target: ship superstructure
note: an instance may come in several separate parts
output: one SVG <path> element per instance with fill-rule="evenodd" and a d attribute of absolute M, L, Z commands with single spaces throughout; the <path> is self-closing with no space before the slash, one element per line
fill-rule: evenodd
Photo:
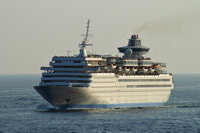
<path fill-rule="evenodd" d="M 89 20 L 88 20 L 86 36 L 79 46 L 80 46 L 80 53 L 76 56 L 54 56 L 48 67 L 40 67 L 43 71 L 40 85 L 34 87 L 40 95 L 52 105 L 55 107 L 67 109 L 74 108 L 129 108 L 133 107 L 156 106 L 162 105 L 168 101 L 171 91 L 173 88 L 172 74 L 167 73 L 165 63 L 155 63 L 149 58 L 145 58 L 143 55 L 149 51 L 149 48 L 141 45 L 141 39 L 139 39 L 138 35 L 132 35 L 127 46 L 117 48 L 120 52 L 124 54 L 122 57 L 114 56 L 90 54 L 87 53 L 86 47 L 93 44 L 88 44 L 87 41 L 89 29 Z"/>

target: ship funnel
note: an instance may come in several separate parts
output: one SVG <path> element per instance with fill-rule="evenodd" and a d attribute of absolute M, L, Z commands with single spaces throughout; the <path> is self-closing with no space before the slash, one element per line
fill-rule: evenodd
<path fill-rule="evenodd" d="M 132 35 L 130 39 L 129 38 L 128 46 L 141 46 L 141 39 L 138 38 L 138 35 Z"/>
<path fill-rule="evenodd" d="M 147 53 L 148 53 L 149 49 L 150 48 L 141 45 L 141 40 L 138 35 L 132 35 L 131 38 L 130 38 L 127 46 L 121 47 L 118 48 L 119 52 L 124 53 L 124 57 L 128 57 L 139 58 L 143 55 Z"/>

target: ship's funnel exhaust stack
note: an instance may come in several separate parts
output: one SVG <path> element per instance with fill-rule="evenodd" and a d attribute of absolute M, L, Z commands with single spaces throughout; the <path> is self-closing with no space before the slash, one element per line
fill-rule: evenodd
<path fill-rule="evenodd" d="M 141 45 L 141 40 L 138 35 L 132 35 L 130 39 L 129 38 L 128 46 L 120 47 L 118 48 L 119 52 L 124 53 L 124 57 L 128 58 L 127 57 L 139 58 L 143 55 L 147 53 L 149 50 L 149 48 Z"/>
<path fill-rule="evenodd" d="M 128 46 L 141 46 L 141 41 L 138 37 L 138 35 L 132 35 L 131 39 L 129 39 Z"/>

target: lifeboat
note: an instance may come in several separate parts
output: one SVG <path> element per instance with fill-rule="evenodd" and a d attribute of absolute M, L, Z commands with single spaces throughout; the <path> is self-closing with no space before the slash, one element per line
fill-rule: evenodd
<path fill-rule="evenodd" d="M 112 71 L 117 67 L 115 66 L 112 64 L 111 63 L 108 67 L 108 70 Z"/>
<path fill-rule="evenodd" d="M 158 74 L 163 73 L 163 69 L 159 64 L 157 65 L 156 65 L 155 69 L 155 73 Z"/>
<path fill-rule="evenodd" d="M 124 73 L 127 73 L 131 70 L 129 68 L 125 67 L 122 69 L 123 74 Z"/>
<path fill-rule="evenodd" d="M 148 69 L 146 68 L 139 68 L 136 73 L 140 75 L 143 74 L 147 73 Z"/>
<path fill-rule="evenodd" d="M 136 68 L 132 67 L 130 70 L 130 74 L 135 74 L 137 70 Z"/>
<path fill-rule="evenodd" d="M 153 74 L 155 72 L 155 68 L 154 67 L 150 67 L 148 70 L 149 75 L 150 74 Z"/>
<path fill-rule="evenodd" d="M 117 66 L 112 64 L 112 69 L 114 70 Z"/>
<path fill-rule="evenodd" d="M 148 68 L 144 67 L 143 69 L 143 73 L 146 74 L 148 72 Z"/>

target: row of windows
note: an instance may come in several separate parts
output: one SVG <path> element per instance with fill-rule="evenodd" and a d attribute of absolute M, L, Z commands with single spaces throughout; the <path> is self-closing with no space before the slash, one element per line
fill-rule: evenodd
<path fill-rule="evenodd" d="M 138 61 L 124 61 L 124 63 L 129 63 L 130 64 L 134 63 L 138 63 Z"/>
<path fill-rule="evenodd" d="M 173 85 L 168 85 L 170 84 L 166 85 L 127 85 L 127 88 L 142 88 L 155 87 L 171 87 Z"/>
<path fill-rule="evenodd" d="M 147 65 L 151 65 L 151 62 L 142 62 L 142 64 Z"/>
<path fill-rule="evenodd" d="M 52 68 L 85 68 L 82 66 L 55 66 Z"/>
<path fill-rule="evenodd" d="M 62 82 L 66 83 L 64 82 L 77 83 L 91 83 L 91 81 L 74 81 L 60 80 L 42 80 L 42 82 Z"/>
<path fill-rule="evenodd" d="M 91 78 L 93 76 L 89 76 L 88 74 L 88 76 L 80 75 L 45 75 L 42 77 L 73 77 L 71 78 L 76 77 L 80 77 L 83 78 L 81 77 L 86 78 Z"/>
<path fill-rule="evenodd" d="M 142 82 L 149 81 L 170 81 L 170 79 L 119 79 L 118 82 L 135 82 L 144 81 Z"/>
<path fill-rule="evenodd" d="M 51 71 L 53 74 L 53 72 L 56 73 L 68 73 L 73 71 L 69 69 L 68 72 L 66 69 L 65 71 L 61 70 L 60 71 L 58 70 Z M 84 72 L 80 70 L 81 71 L 76 71 L 74 72 L 80 73 Z M 86 71 L 88 71 L 87 69 Z M 91 69 L 91 71 L 92 71 L 92 70 Z M 50 72 L 49 71 L 49 73 L 50 73 Z"/>

